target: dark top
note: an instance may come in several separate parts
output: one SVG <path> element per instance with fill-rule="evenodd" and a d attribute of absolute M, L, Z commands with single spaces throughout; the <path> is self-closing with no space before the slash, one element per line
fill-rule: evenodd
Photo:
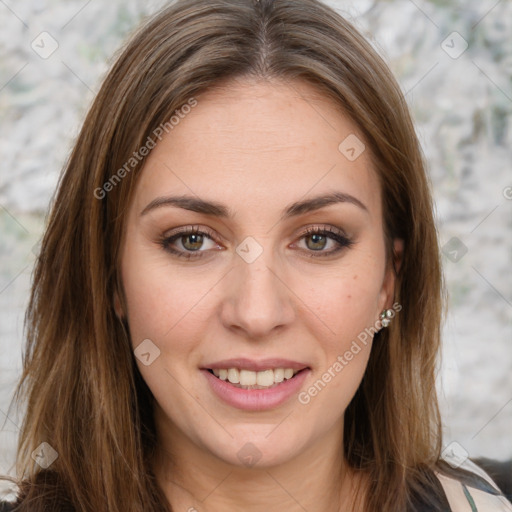
<path fill-rule="evenodd" d="M 512 504 L 512 460 L 504 462 L 500 462 L 489 459 L 481 459 L 475 459 L 475 463 L 487 472 L 488 475 L 495 481 L 499 488 L 499 490 L 494 487 L 486 480 L 474 473 L 464 473 L 458 472 L 456 478 L 460 483 L 473 512 L 482 512 L 474 505 L 471 493 L 473 488 L 490 495 L 497 496 L 503 496 Z M 437 496 L 434 504 L 430 499 L 429 503 L 424 503 L 419 496 L 413 496 L 410 510 L 416 512 L 454 512 L 450 507 L 446 494 L 439 480 L 436 477 L 433 481 L 437 491 Z M 15 512 L 16 503 L 6 502 L 0 502 L 0 512 Z"/>

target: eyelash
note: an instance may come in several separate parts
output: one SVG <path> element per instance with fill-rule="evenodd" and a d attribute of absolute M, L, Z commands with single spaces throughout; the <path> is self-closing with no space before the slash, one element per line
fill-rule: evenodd
<path fill-rule="evenodd" d="M 312 253 L 307 256 L 314 258 L 330 256 L 352 246 L 354 242 L 336 230 L 330 227 L 322 227 L 315 226 L 308 229 L 300 235 L 299 240 L 308 236 L 315 235 L 325 235 L 339 244 L 338 248 L 328 251 L 306 251 Z M 172 243 L 182 237 L 193 234 L 205 235 L 214 241 L 214 233 L 208 229 L 201 230 L 195 226 L 185 228 L 169 237 L 163 237 L 159 242 L 164 250 L 178 257 L 188 259 L 195 259 L 200 258 L 205 251 L 185 252 L 170 248 Z"/>

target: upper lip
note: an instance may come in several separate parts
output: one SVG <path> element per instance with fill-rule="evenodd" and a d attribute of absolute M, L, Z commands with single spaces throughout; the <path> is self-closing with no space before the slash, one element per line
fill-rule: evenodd
<path fill-rule="evenodd" d="M 235 368 L 256 371 L 261 371 L 269 369 L 284 368 L 284 369 L 289 368 L 296 370 L 301 370 L 308 367 L 308 365 L 304 363 L 280 358 L 274 358 L 258 360 L 253 360 L 245 358 L 233 358 L 210 363 L 204 365 L 202 369 L 226 369 Z"/>

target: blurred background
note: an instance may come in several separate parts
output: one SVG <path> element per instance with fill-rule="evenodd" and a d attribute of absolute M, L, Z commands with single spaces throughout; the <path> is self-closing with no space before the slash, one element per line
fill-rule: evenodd
<path fill-rule="evenodd" d="M 491 457 L 503 460 L 512 457 L 512 13 L 512 2 L 507 0 L 423 1 L 419 0 L 359 1 L 330 0 L 326 2 L 354 23 L 363 32 L 394 71 L 412 111 L 429 168 L 436 205 L 436 213 L 449 298 L 449 312 L 444 328 L 444 346 L 438 381 L 444 424 L 444 447 L 462 455 Z M 0 473 L 13 473 L 17 435 L 23 411 L 7 411 L 21 368 L 24 312 L 27 304 L 32 269 L 45 223 L 45 216 L 63 166 L 89 106 L 119 47 L 144 17 L 155 12 L 167 2 L 138 0 L 100 2 L 96 0 L 0 0 Z"/>

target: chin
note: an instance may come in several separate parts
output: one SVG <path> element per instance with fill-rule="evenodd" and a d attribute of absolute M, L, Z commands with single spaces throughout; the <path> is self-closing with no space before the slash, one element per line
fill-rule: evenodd
<path fill-rule="evenodd" d="M 212 440 L 205 447 L 216 457 L 222 460 L 227 464 L 240 467 L 263 469 L 273 467 L 284 464 L 298 456 L 305 443 L 285 430 L 281 433 L 273 432 L 277 425 L 265 425 L 261 433 L 236 433 L 231 430 L 233 438 L 229 437 L 226 441 L 220 442 Z M 254 430 L 253 424 L 250 429 Z"/>

